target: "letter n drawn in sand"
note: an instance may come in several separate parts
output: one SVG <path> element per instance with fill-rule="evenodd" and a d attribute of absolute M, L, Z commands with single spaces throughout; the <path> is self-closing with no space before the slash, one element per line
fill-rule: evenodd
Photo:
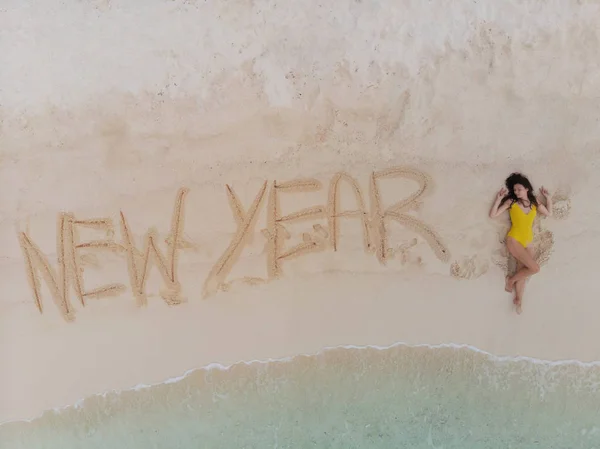
<path fill-rule="evenodd" d="M 423 173 L 407 167 L 394 167 L 371 174 L 371 222 L 376 241 L 376 254 L 379 261 L 385 265 L 388 251 L 387 239 L 386 219 L 392 219 L 419 234 L 425 239 L 439 260 L 448 263 L 450 256 L 449 252 L 438 235 L 433 229 L 414 217 L 402 212 L 409 210 L 426 191 L 429 185 L 429 178 Z M 377 180 L 384 178 L 398 178 L 399 176 L 417 181 L 419 185 L 419 189 L 403 200 L 399 201 L 383 211 L 379 186 Z"/>
<path fill-rule="evenodd" d="M 58 215 L 57 228 L 57 240 L 56 238 L 58 264 L 57 273 L 52 267 L 40 249 L 25 232 L 20 232 L 19 237 L 20 245 L 24 254 L 29 283 L 32 289 L 36 306 L 41 314 L 43 311 L 43 306 L 40 289 L 39 272 L 45 281 L 51 293 L 53 299 L 65 320 L 74 321 L 75 311 L 69 299 L 69 285 L 75 268 L 73 264 L 74 258 L 73 253 L 74 247 L 72 239 L 73 218 L 68 214 L 62 213 Z"/>
<path fill-rule="evenodd" d="M 280 216 L 279 192 L 304 192 L 321 190 L 322 184 L 316 179 L 299 179 L 282 183 L 273 182 L 270 190 L 267 217 L 267 229 L 263 232 L 267 238 L 267 259 L 269 279 L 277 279 L 281 273 L 280 263 L 285 259 L 289 259 L 306 253 L 323 249 L 323 243 L 309 233 L 303 233 L 303 242 L 286 251 L 282 251 L 282 238 L 289 238 L 289 233 L 283 224 L 296 221 L 325 216 L 326 207 L 322 206 L 309 207 L 284 216 Z M 314 225 L 314 230 L 321 233 L 327 233 L 318 225 Z"/>
<path fill-rule="evenodd" d="M 181 288 L 177 275 L 177 262 L 178 250 L 182 248 L 181 239 L 183 224 L 183 205 L 185 196 L 189 189 L 182 188 L 177 193 L 171 226 L 171 231 L 168 240 L 168 254 L 166 258 L 157 247 L 157 232 L 153 227 L 147 231 L 143 251 L 139 251 L 135 246 L 124 213 L 120 212 L 123 237 L 128 258 L 128 268 L 132 289 L 138 305 L 143 306 L 147 305 L 147 296 L 145 290 L 145 285 L 151 262 L 150 254 L 160 273 L 167 289 L 161 290 L 161 296 L 168 305 L 178 305 L 184 301 L 180 296 Z"/>
<path fill-rule="evenodd" d="M 203 289 L 203 297 L 205 298 L 214 293 L 220 289 L 224 289 L 226 278 L 241 254 L 245 244 L 251 238 L 253 229 L 256 223 L 257 214 L 265 194 L 267 187 L 267 182 L 265 181 L 253 201 L 247 212 L 244 212 L 242 205 L 232 188 L 228 185 L 226 185 L 229 203 L 233 213 L 237 226 L 237 230 L 229 245 L 211 270 L 205 281 Z"/>

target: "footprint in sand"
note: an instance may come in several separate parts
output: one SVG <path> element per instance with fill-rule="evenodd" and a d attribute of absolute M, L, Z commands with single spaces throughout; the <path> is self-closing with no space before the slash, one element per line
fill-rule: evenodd
<path fill-rule="evenodd" d="M 388 248 L 387 253 L 387 257 L 390 259 L 398 258 L 402 265 L 411 264 L 418 265 L 422 265 L 422 259 L 419 257 L 415 257 L 411 254 L 411 250 L 418 244 L 418 240 L 414 238 L 409 241 L 394 248 Z"/>
<path fill-rule="evenodd" d="M 489 268 L 489 264 L 487 260 L 482 260 L 478 254 L 470 257 L 463 257 L 460 261 L 456 261 L 451 264 L 450 271 L 452 277 L 459 279 L 467 279 L 465 280 L 475 279 L 481 276 L 487 272 Z"/>
<path fill-rule="evenodd" d="M 554 236 L 552 232 L 548 230 L 542 230 L 535 234 L 533 242 L 534 248 L 534 258 L 540 266 L 544 266 L 549 260 L 554 248 Z"/>
<path fill-rule="evenodd" d="M 553 218 L 560 220 L 565 219 L 569 216 L 571 209 L 571 201 L 569 193 L 565 190 L 559 190 L 552 195 L 553 209 Z"/>

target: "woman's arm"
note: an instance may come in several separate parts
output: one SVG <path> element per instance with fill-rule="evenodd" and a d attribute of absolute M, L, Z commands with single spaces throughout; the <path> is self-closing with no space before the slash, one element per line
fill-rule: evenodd
<path fill-rule="evenodd" d="M 489 215 L 490 218 L 494 218 L 505 212 L 510 206 L 510 202 L 506 202 L 500 206 L 501 202 L 508 192 L 507 188 L 502 188 L 498 193 L 495 200 L 494 204 L 491 209 Z"/>
<path fill-rule="evenodd" d="M 545 198 L 546 205 L 540 203 L 538 209 L 541 215 L 548 217 L 552 216 L 553 212 L 552 201 L 549 191 L 542 186 L 540 190 L 541 195 Z"/>

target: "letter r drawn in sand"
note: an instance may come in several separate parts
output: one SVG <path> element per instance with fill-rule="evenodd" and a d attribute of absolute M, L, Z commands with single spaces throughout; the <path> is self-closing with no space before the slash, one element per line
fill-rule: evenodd
<path fill-rule="evenodd" d="M 438 259 L 444 262 L 448 262 L 450 258 L 450 253 L 443 243 L 439 235 L 429 226 L 412 216 L 403 212 L 410 209 L 426 191 L 429 186 L 429 177 L 421 172 L 408 167 L 394 167 L 371 174 L 371 222 L 376 240 L 376 256 L 381 263 L 385 265 L 388 253 L 386 219 L 391 219 L 419 234 L 424 238 Z M 384 178 L 397 178 L 398 176 L 418 181 L 419 188 L 409 196 L 395 203 L 384 211 L 382 204 L 378 180 Z"/>

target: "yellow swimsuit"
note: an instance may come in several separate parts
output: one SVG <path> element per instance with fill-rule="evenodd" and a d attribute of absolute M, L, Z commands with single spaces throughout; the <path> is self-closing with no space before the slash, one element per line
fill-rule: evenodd
<path fill-rule="evenodd" d="M 527 247 L 533 240 L 533 222 L 536 216 L 536 206 L 532 205 L 529 213 L 525 213 L 516 202 L 511 205 L 509 212 L 512 224 L 511 228 L 506 236 L 513 238 L 523 245 L 523 247 Z"/>

